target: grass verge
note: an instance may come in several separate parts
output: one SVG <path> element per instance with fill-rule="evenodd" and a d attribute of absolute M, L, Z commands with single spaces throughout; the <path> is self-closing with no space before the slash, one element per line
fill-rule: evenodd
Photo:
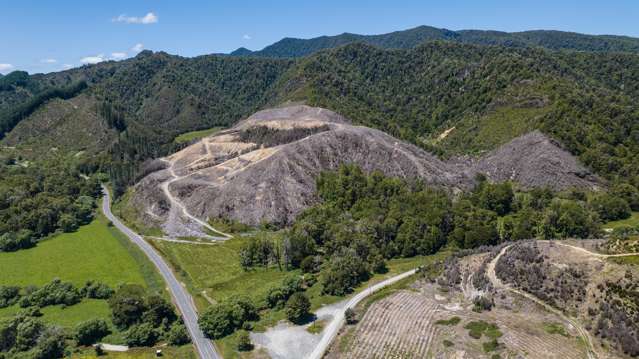
<path fill-rule="evenodd" d="M 180 135 L 175 138 L 174 142 L 179 144 L 183 143 L 187 143 L 191 141 L 197 140 L 201 138 L 209 136 L 223 129 L 222 127 L 214 127 L 212 128 L 203 130 L 187 132 Z"/>

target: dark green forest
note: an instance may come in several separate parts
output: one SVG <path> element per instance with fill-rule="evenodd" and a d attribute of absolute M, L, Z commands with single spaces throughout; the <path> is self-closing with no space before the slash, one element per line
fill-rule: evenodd
<path fill-rule="evenodd" d="M 541 47 L 554 50 L 567 50 L 605 52 L 639 52 L 639 40 L 632 37 L 604 35 L 588 35 L 569 32 L 540 30 L 509 33 L 498 31 L 466 30 L 455 31 L 427 26 L 420 26 L 412 29 L 377 35 L 362 35 L 347 33 L 334 36 L 325 36 L 309 39 L 285 38 L 258 51 L 252 51 L 242 48 L 230 53 L 234 56 L 243 56 L 281 58 L 291 58 L 307 56 L 319 51 L 359 42 L 387 49 L 405 49 L 412 48 L 427 41 L 440 40 L 479 45 L 496 45 L 510 47 Z"/>
<path fill-rule="evenodd" d="M 96 179 L 84 179 L 74 165 L 60 157 L 54 157 L 34 162 L 22 161 L 16 157 L 0 157 L 0 251 L 13 251 L 33 246 L 41 239 L 57 231 L 71 232 L 83 224 L 89 223 L 93 217 L 96 199 L 100 193 L 100 187 Z"/>
<path fill-rule="evenodd" d="M 99 148 L 103 155 L 89 159 L 86 168 L 110 173 L 118 195 L 137 179 L 140 167 L 145 160 L 166 154 L 181 148 L 172 141 L 179 133 L 219 126 L 229 126 L 258 109 L 291 101 L 300 101 L 338 111 L 357 123 L 377 128 L 444 156 L 460 153 L 475 153 L 488 150 L 528 130 L 539 129 L 558 140 L 596 172 L 610 179 L 619 179 L 636 184 L 639 165 L 637 158 L 639 137 L 637 98 L 639 94 L 639 55 L 628 53 L 553 51 L 530 47 L 480 46 L 439 41 L 427 43 L 410 49 L 388 50 L 362 44 L 352 44 L 296 60 L 210 56 L 186 58 L 145 51 L 135 58 L 120 62 L 109 62 L 53 74 L 25 77 L 11 74 L 0 94 L 3 104 L 22 96 L 32 99 L 47 89 L 67 87 L 84 82 L 88 87 L 80 92 L 94 98 L 99 105 L 94 109 L 108 126 L 117 130 L 120 135 L 106 148 Z M 434 140 L 438 134 L 455 125 L 458 129 L 443 141 Z M 5 107 L 1 113 L 17 113 L 27 102 Z"/>
<path fill-rule="evenodd" d="M 320 203 L 304 211 L 290 228 L 284 230 L 282 242 L 259 237 L 247 245 L 241 252 L 241 265 L 245 268 L 272 266 L 289 269 L 300 268 L 307 273 L 318 274 L 324 293 L 334 295 L 345 295 L 375 272 L 384 272 L 387 259 L 433 254 L 445 246 L 460 249 L 469 249 L 532 238 L 593 238 L 601 235 L 602 222 L 630 217 L 631 208 L 636 209 L 639 204 L 635 199 L 630 203 L 623 197 L 639 199 L 639 191 L 634 187 L 627 185 L 618 186 L 608 193 L 593 194 L 575 190 L 557 193 L 543 188 L 526 191 L 518 190 L 516 185 L 508 182 L 493 184 L 480 176 L 474 189 L 455 198 L 444 190 L 385 176 L 377 171 L 367 176 L 357 165 L 343 165 L 337 172 L 324 172 L 316 179 Z"/>

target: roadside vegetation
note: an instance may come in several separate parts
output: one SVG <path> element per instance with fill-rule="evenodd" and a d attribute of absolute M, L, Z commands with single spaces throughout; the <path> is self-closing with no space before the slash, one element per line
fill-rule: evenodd
<path fill-rule="evenodd" d="M 189 143 L 196 141 L 200 139 L 214 134 L 219 131 L 223 129 L 223 127 L 214 127 L 207 129 L 194 131 L 183 133 L 174 138 L 174 142 L 178 144 Z"/>

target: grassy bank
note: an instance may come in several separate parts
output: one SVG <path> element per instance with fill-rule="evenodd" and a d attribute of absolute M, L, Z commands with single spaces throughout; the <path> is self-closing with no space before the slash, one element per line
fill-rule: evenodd
<path fill-rule="evenodd" d="M 214 128 L 184 133 L 176 137 L 174 140 L 175 143 L 187 143 L 191 141 L 197 140 L 201 138 L 209 136 L 223 129 L 222 127 L 214 127 Z"/>
<path fill-rule="evenodd" d="M 73 283 L 77 286 L 83 286 L 87 280 L 94 280 L 102 282 L 114 287 L 122 283 L 135 283 L 144 285 L 153 289 L 161 288 L 161 282 L 152 265 L 137 248 L 132 245 L 119 231 L 108 225 L 108 221 L 101 214 L 93 221 L 87 225 L 80 227 L 76 232 L 59 234 L 39 243 L 34 248 L 12 252 L 0 252 L 0 285 L 14 285 L 23 286 L 32 285 L 41 286 L 56 278 Z"/>
<path fill-rule="evenodd" d="M 603 225 L 603 228 L 612 229 L 613 229 L 625 226 L 638 227 L 639 227 L 639 212 L 633 212 L 630 218 L 625 219 L 616 221 L 612 221 L 607 223 Z"/>

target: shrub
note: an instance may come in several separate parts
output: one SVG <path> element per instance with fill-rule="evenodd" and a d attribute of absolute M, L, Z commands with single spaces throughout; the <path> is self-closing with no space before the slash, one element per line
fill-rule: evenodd
<path fill-rule="evenodd" d="M 0 286 L 0 308 L 8 307 L 16 303 L 20 297 L 19 296 L 19 292 L 20 288 L 15 286 Z"/>
<path fill-rule="evenodd" d="M 343 252 L 332 257 L 321 274 L 322 292 L 324 294 L 336 295 L 341 296 L 351 292 L 355 286 L 370 277 L 367 264 L 360 258 L 354 250 L 344 250 Z"/>
<path fill-rule="evenodd" d="M 167 344 L 178 346 L 186 344 L 190 342 L 190 337 L 184 324 L 175 322 L 166 334 L 164 339 L 169 343 Z"/>
<path fill-rule="evenodd" d="M 158 295 L 150 295 L 145 298 L 145 310 L 142 316 L 142 321 L 151 324 L 155 327 L 159 326 L 164 321 L 171 323 L 177 319 L 177 316 L 174 311 L 172 305 L 163 298 Z"/>
<path fill-rule="evenodd" d="M 244 330 L 242 330 L 238 332 L 237 339 L 237 347 L 238 351 L 250 351 L 254 348 L 251 342 L 250 337 L 248 332 Z"/>
<path fill-rule="evenodd" d="M 34 354 L 34 359 L 42 359 L 61 358 L 65 356 L 66 340 L 65 342 L 66 337 L 64 331 L 58 327 L 50 327 L 43 331 L 37 342 L 37 345 Z"/>
<path fill-rule="evenodd" d="M 299 323 L 308 317 L 311 304 L 308 298 L 305 294 L 301 292 L 297 292 L 290 297 L 286 304 L 286 315 L 289 320 L 294 323 Z"/>
<path fill-rule="evenodd" d="M 15 335 L 15 348 L 20 351 L 28 350 L 34 347 L 38 338 L 43 330 L 45 326 L 40 321 L 34 318 L 28 317 L 21 320 L 17 325 Z"/>
<path fill-rule="evenodd" d="M 212 339 L 218 339 L 226 336 L 232 333 L 234 329 L 233 322 L 233 317 L 230 308 L 226 305 L 223 304 L 210 307 L 201 315 L 198 322 L 201 329 L 206 336 Z"/>
<path fill-rule="evenodd" d="M 623 199 L 607 193 L 600 193 L 593 197 L 590 203 L 590 205 L 594 211 L 598 213 L 600 218 L 605 221 L 610 221 L 628 218 L 631 214 L 631 210 L 627 201 Z"/>
<path fill-rule="evenodd" d="M 232 300 L 221 303 L 221 304 L 209 307 L 202 315 L 199 320 L 200 327 L 204 333 L 208 337 L 212 339 L 218 339 L 228 335 L 237 329 L 242 327 L 246 322 L 257 319 L 257 311 L 254 305 L 250 299 L 246 297 L 239 297 Z"/>
<path fill-rule="evenodd" d="M 289 297 L 294 293 L 298 291 L 302 290 L 302 278 L 298 276 L 289 276 L 283 280 L 281 286 L 272 288 L 268 291 L 266 299 L 267 305 L 271 308 L 282 308 L 285 304 Z"/>
<path fill-rule="evenodd" d="M 88 298 L 97 299 L 108 299 L 116 292 L 107 285 L 103 283 L 91 281 L 87 281 L 85 285 L 81 290 L 84 296 Z"/>
<path fill-rule="evenodd" d="M 303 273 L 316 273 L 319 269 L 321 263 L 321 259 L 319 256 L 315 256 L 311 255 L 306 257 L 301 261 L 300 265 L 300 269 L 301 269 Z"/>
<path fill-rule="evenodd" d="M 634 211 L 639 211 L 639 191 L 636 187 L 629 184 L 618 184 L 612 188 L 612 194 L 615 196 L 626 200 L 630 207 Z"/>
<path fill-rule="evenodd" d="M 473 311 L 478 312 L 487 311 L 491 310 L 494 304 L 494 302 L 492 298 L 488 296 L 484 295 L 479 295 L 481 296 L 476 296 L 473 300 L 474 308 L 473 306 Z"/>
<path fill-rule="evenodd" d="M 347 308 L 344 315 L 345 315 L 345 319 L 347 324 L 355 324 L 357 320 L 355 311 L 351 308 Z"/>
<path fill-rule="evenodd" d="M 12 252 L 21 249 L 29 248 L 33 246 L 35 242 L 32 237 L 32 232 L 27 230 L 23 230 L 17 233 L 11 232 L 3 233 L 0 237 L 0 252 Z"/>
<path fill-rule="evenodd" d="M 59 279 L 56 278 L 51 282 L 40 288 L 34 291 L 30 294 L 22 298 L 19 304 L 23 307 L 36 305 L 42 307 L 53 305 L 63 304 L 68 306 L 79 303 L 82 297 L 80 291 L 69 282 L 63 282 Z"/>
<path fill-rule="evenodd" d="M 143 314 L 146 309 L 144 297 L 145 293 L 144 288 L 138 285 L 124 285 L 119 288 L 109 300 L 109 304 L 112 314 L 113 323 L 120 328 L 123 329 L 137 323 L 141 320 Z"/>
<path fill-rule="evenodd" d="M 435 323 L 435 324 L 440 325 L 449 325 L 454 326 L 460 323 L 461 322 L 461 318 L 457 316 L 454 316 L 446 320 L 442 319 L 443 320 L 437 320 Z"/>
<path fill-rule="evenodd" d="M 127 345 L 135 347 L 136 346 L 150 346 L 154 345 L 157 339 L 157 334 L 153 326 L 149 323 L 143 323 L 137 325 L 131 326 L 125 334 L 125 341 Z"/>
<path fill-rule="evenodd" d="M 77 325 L 74 336 L 79 345 L 90 345 L 95 343 L 110 333 L 107 323 L 103 320 L 99 319 L 94 319 L 92 320 L 86 321 Z"/>

